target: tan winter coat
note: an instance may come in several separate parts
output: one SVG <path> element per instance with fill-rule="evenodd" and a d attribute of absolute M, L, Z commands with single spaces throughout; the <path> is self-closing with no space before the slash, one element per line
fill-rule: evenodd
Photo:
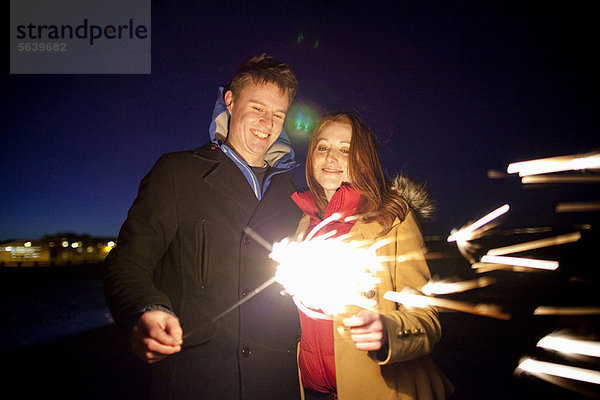
<path fill-rule="evenodd" d="M 372 297 L 377 300 L 376 311 L 382 314 L 387 331 L 389 349 L 385 359 L 378 360 L 373 352 L 360 351 L 356 349 L 347 330 L 340 326 L 341 319 L 360 310 L 356 307 L 347 309 L 347 314 L 334 318 L 334 344 L 337 387 L 339 400 L 365 400 L 369 399 L 386 400 L 398 399 L 403 400 L 439 400 L 447 398 L 453 390 L 452 385 L 429 357 L 435 344 L 440 340 L 441 330 L 437 310 L 433 308 L 414 308 L 409 310 L 403 306 L 384 299 L 383 295 L 388 291 L 401 291 L 405 288 L 419 290 L 430 278 L 430 273 L 425 261 L 423 249 L 424 243 L 412 210 L 403 222 L 396 220 L 388 235 L 377 238 L 381 227 L 377 222 L 366 223 L 358 220 L 350 232 L 354 239 L 374 242 L 392 237 L 395 241 L 377 250 L 377 255 L 391 260 L 400 257 L 402 259 L 383 263 L 384 270 L 380 275 L 381 283 Z M 310 219 L 305 215 L 299 225 L 297 232 L 305 232 Z"/>

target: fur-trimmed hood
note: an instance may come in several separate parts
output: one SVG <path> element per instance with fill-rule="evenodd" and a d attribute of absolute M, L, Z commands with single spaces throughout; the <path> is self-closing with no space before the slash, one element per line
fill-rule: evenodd
<path fill-rule="evenodd" d="M 421 227 L 425 226 L 431 219 L 435 211 L 435 203 L 426 185 L 410 178 L 402 174 L 400 174 L 391 181 L 391 188 L 397 191 L 400 196 L 406 201 L 411 209 L 414 213 L 418 222 Z"/>

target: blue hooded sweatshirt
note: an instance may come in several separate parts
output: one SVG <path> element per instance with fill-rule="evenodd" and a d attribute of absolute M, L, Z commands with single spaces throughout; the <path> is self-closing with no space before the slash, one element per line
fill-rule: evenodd
<path fill-rule="evenodd" d="M 259 201 L 261 200 L 269 185 L 271 180 L 274 175 L 289 171 L 298 165 L 295 159 L 295 154 L 284 128 L 281 132 L 278 138 L 268 150 L 265 155 L 265 160 L 270 167 L 262 185 L 262 191 L 255 175 L 250 166 L 239 157 L 230 147 L 225 144 L 228 133 L 228 124 L 230 116 L 225 104 L 224 97 L 224 87 L 220 87 L 218 93 L 209 129 L 210 140 L 220 148 L 238 167 L 246 178 L 248 182 Z"/>

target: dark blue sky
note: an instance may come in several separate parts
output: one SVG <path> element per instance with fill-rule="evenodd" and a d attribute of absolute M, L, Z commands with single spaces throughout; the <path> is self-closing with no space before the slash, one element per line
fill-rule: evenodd
<path fill-rule="evenodd" d="M 361 114 L 379 137 L 383 162 L 390 176 L 401 170 L 428 184 L 438 204 L 438 214 L 425 231 L 445 233 L 508 202 L 518 216 L 539 216 L 538 224 L 557 202 L 589 198 L 598 193 L 588 186 L 525 189 L 515 177 L 493 181 L 486 177 L 488 169 L 505 170 L 509 162 L 590 151 L 598 147 L 598 62 L 592 59 L 598 51 L 598 27 L 588 6 L 553 6 L 540 2 L 498 2 L 494 5 L 458 1 L 436 7 L 412 1 L 351 2 L 329 5 L 325 2 L 303 2 L 296 6 L 279 4 L 247 6 L 243 9 L 186 2 L 154 2 L 152 12 L 152 75 L 9 75 L 8 58 L 4 61 L 2 77 L 2 123 L 0 177 L 3 183 L 0 213 L 0 239 L 33 238 L 64 231 L 115 237 L 137 192 L 139 181 L 162 153 L 201 146 L 208 139 L 207 130 L 218 86 L 228 82 L 236 67 L 248 56 L 265 52 L 291 64 L 300 82 L 296 104 L 309 104 L 321 110 L 353 109 Z M 300 161 L 304 164 L 304 141 L 291 133 Z M 302 166 L 295 175 L 302 177 Z"/>

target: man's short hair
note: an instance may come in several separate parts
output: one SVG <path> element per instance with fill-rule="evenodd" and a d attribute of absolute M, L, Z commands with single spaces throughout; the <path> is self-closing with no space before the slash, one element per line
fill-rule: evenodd
<path fill-rule="evenodd" d="M 295 96 L 298 83 L 288 64 L 283 63 L 263 53 L 262 55 L 250 57 L 240 66 L 234 75 L 229 87 L 235 97 L 239 95 L 244 87 L 251 81 L 256 84 L 267 83 L 273 83 L 283 92 L 287 91 L 290 104 Z"/>

